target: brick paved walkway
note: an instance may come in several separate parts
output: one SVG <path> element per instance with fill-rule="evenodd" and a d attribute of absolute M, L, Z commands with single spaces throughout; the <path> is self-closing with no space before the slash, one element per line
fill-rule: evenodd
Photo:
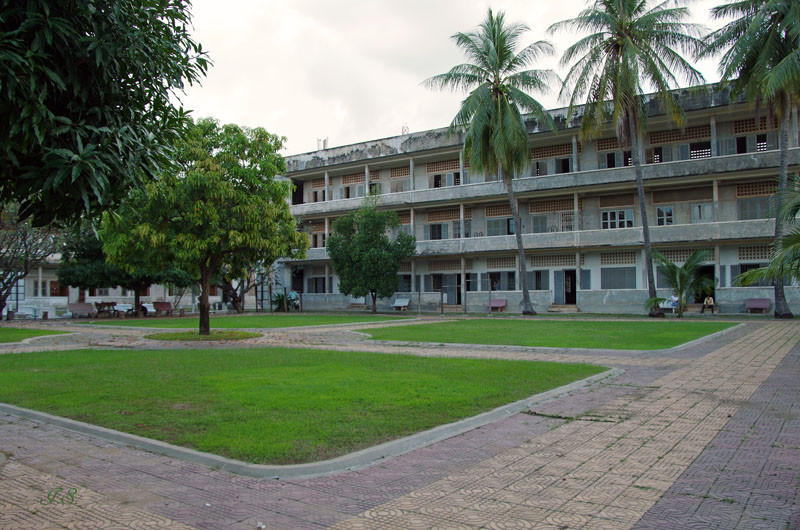
<path fill-rule="evenodd" d="M 668 353 L 617 354 L 610 352 L 532 353 L 530 349 L 469 349 L 469 355 L 556 359 L 561 355 L 586 362 L 610 363 L 628 370 L 620 379 L 551 403 L 530 414 L 518 414 L 488 426 L 362 470 L 308 480 L 274 481 L 239 477 L 15 417 L 0 415 L 0 450 L 11 456 L 0 467 L 0 528 L 255 528 L 260 521 L 268 528 L 318 528 L 334 525 L 339 528 L 628 528 L 738 528 L 781 528 L 798 524 L 796 497 L 800 446 L 797 413 L 800 325 L 793 323 L 749 324 L 712 342 Z M 48 490 L 75 487 L 75 504 L 48 504 Z M 392 346 L 386 350 L 450 355 L 456 348 L 427 351 Z"/>

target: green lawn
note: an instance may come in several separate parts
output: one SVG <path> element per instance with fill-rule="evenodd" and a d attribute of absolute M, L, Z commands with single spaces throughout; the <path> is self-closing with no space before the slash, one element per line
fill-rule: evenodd
<path fill-rule="evenodd" d="M 234 340 L 241 340 L 259 337 L 262 334 L 243 331 L 231 330 L 212 330 L 210 335 L 199 335 L 197 331 L 169 332 L 156 333 L 145 335 L 145 338 L 153 340 L 172 341 L 192 341 L 196 342 L 209 341 Z"/>
<path fill-rule="evenodd" d="M 31 329 L 24 329 L 5 327 L 0 327 L 0 343 L 5 343 L 18 342 L 28 338 L 42 336 L 64 334 L 65 332 L 58 331 Z"/>
<path fill-rule="evenodd" d="M 0 356 L 0 401 L 250 462 L 284 464 L 327 459 L 473 415 L 606 370 L 592 365 L 498 360 L 436 358 L 382 354 L 271 348 L 251 349 L 144 351 L 116 350 L 83 350 Z"/>
<path fill-rule="evenodd" d="M 730 322 L 691 322 L 670 320 L 646 321 L 618 321 L 516 320 L 494 319 L 463 320 L 447 322 L 369 329 L 365 331 L 374 339 L 381 340 L 410 341 L 448 343 L 489 344 L 549 347 L 643 350 L 669 348 L 736 325 Z"/>
<path fill-rule="evenodd" d="M 340 324 L 384 321 L 400 318 L 383 315 L 357 315 L 277 314 L 265 315 L 256 315 L 210 317 L 211 328 L 273 328 Z M 199 325 L 199 317 L 172 318 L 150 317 L 141 319 L 112 320 L 114 319 L 93 321 L 90 324 L 173 329 L 186 328 L 196 329 Z"/>

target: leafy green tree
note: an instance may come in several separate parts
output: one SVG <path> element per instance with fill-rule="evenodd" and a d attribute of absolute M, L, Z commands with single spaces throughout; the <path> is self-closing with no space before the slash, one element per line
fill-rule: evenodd
<path fill-rule="evenodd" d="M 665 281 L 678 297 L 678 318 L 682 318 L 690 298 L 697 293 L 709 293 L 713 287 L 713 280 L 700 274 L 700 268 L 710 257 L 709 251 L 697 250 L 680 266 L 674 263 L 657 251 L 653 251 L 653 257 L 659 262 Z M 653 297 L 648 300 L 648 306 L 657 305 L 666 299 Z"/>
<path fill-rule="evenodd" d="M 702 27 L 682 21 L 690 14 L 685 7 L 674 7 L 675 2 L 668 0 L 649 8 L 646 0 L 597 0 L 576 17 L 556 23 L 549 28 L 550 33 L 565 30 L 589 33 L 567 49 L 561 59 L 561 64 L 570 66 L 561 91 L 561 97 L 569 96 L 569 116 L 573 115 L 580 101 L 584 102 L 580 133 L 582 139 L 595 138 L 602 134 L 603 126 L 610 122 L 616 126 L 616 133 L 621 145 L 630 147 L 635 174 L 645 251 L 649 298 L 656 298 L 649 228 L 643 183 L 641 153 L 647 122 L 644 93 L 653 90 L 668 116 L 679 126 L 683 125 L 683 112 L 672 89 L 677 88 L 678 78 L 684 78 L 690 84 L 699 84 L 704 78 L 679 52 L 687 52 L 695 56 L 705 48 L 701 39 Z M 658 305 L 649 309 L 650 316 L 664 316 Z"/>
<path fill-rule="evenodd" d="M 94 229 L 87 223 L 67 235 L 61 252 L 62 256 L 57 271 L 58 280 L 61 285 L 68 285 L 82 289 L 122 287 L 134 291 L 134 307 L 138 310 L 141 306 L 140 293 L 153 284 L 169 284 L 179 287 L 188 287 L 196 283 L 186 271 L 175 268 L 163 268 L 155 265 L 157 260 L 142 253 L 129 257 L 125 267 L 109 262 L 103 251 L 103 245 Z"/>
<path fill-rule="evenodd" d="M 203 119 L 190 126 L 186 138 L 176 146 L 180 172 L 162 174 L 158 180 L 131 192 L 116 212 L 104 214 L 100 234 L 106 253 L 112 261 L 124 266 L 128 260 L 141 253 L 154 257 L 154 264 L 180 267 L 200 282 L 201 292 L 198 306 L 200 313 L 199 334 L 210 335 L 208 296 L 212 281 L 224 269 L 233 277 L 242 277 L 259 262 L 270 263 L 281 257 L 303 257 L 308 247 L 308 236 L 298 232 L 287 201 L 292 189 L 291 182 L 274 178 L 286 168 L 279 152 L 285 139 L 260 128 L 251 129 L 230 125 L 220 126 L 214 119 Z"/>
<path fill-rule="evenodd" d="M 179 0 L 109 0 L 105 2 L 60 0 L 0 0 L 0 86 L 2 90 L 0 130 L 0 202 L 19 201 L 21 217 L 33 216 L 36 225 L 56 219 L 71 220 L 83 213 L 92 215 L 114 204 L 132 186 L 152 177 L 171 162 L 170 146 L 179 137 L 187 114 L 173 104 L 185 84 L 199 81 L 209 65 L 202 48 L 190 37 L 190 3 Z"/>
<path fill-rule="evenodd" d="M 480 25 L 477 32 L 457 33 L 451 37 L 463 51 L 470 62 L 458 65 L 446 73 L 431 77 L 423 83 L 431 89 L 470 90 L 450 126 L 450 132 L 465 131 L 463 157 L 469 160 L 471 169 L 492 175 L 499 172 L 505 185 L 515 225 L 515 232 L 520 268 L 520 281 L 522 289 L 522 314 L 535 314 L 530 298 L 518 207 L 513 190 L 513 179 L 530 165 L 530 144 L 522 112 L 531 113 L 540 125 L 554 127 L 553 120 L 538 101 L 529 95 L 530 91 L 545 93 L 558 78 L 551 70 L 527 69 L 530 65 L 545 56 L 554 54 L 552 45 L 545 41 L 537 41 L 516 52 L 521 35 L 528 30 L 527 26 L 516 23 L 506 24 L 504 12 L 498 12 L 496 17 L 489 8 L 486 18 Z"/>
<path fill-rule="evenodd" d="M 796 0 L 740 0 L 712 8 L 712 16 L 716 19 L 733 20 L 707 36 L 708 48 L 706 55 L 722 53 L 719 68 L 723 82 L 731 86 L 733 94 L 743 94 L 752 101 L 767 103 L 771 112 L 780 116 L 780 134 L 779 138 L 780 154 L 778 188 L 775 204 L 776 212 L 780 212 L 787 192 L 788 166 L 788 143 L 791 107 L 800 97 L 800 3 Z M 792 318 L 785 295 L 782 274 L 774 277 L 775 318 Z M 776 213 L 774 243 L 776 247 L 780 246 L 783 235 L 783 222 L 780 215 Z"/>
<path fill-rule="evenodd" d="M 25 278 L 34 267 L 44 262 L 48 256 L 57 252 L 61 244 L 60 234 L 50 228 L 34 228 L 29 221 L 21 220 L 18 215 L 17 205 L 13 203 L 4 206 L 0 211 L 0 313 L 4 309 L 8 298 L 21 279 Z"/>
<path fill-rule="evenodd" d="M 327 240 L 327 250 L 333 267 L 339 278 L 339 291 L 344 294 L 348 294 L 359 297 L 369 294 L 372 299 L 372 312 L 376 313 L 376 297 L 390 297 L 397 290 L 397 273 L 402 263 L 414 255 L 416 242 L 413 236 L 401 232 L 392 240 L 388 234 L 390 229 L 400 225 L 396 212 L 378 210 L 374 201 L 368 198 L 360 209 L 336 220 L 333 225 L 333 233 Z"/>

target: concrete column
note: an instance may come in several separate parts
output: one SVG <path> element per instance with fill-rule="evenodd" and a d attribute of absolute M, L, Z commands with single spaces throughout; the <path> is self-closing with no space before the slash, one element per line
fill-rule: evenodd
<path fill-rule="evenodd" d="M 327 240 L 329 236 L 329 229 L 330 231 L 329 222 L 329 218 L 325 216 L 324 221 L 324 237 L 326 245 L 327 245 Z"/>
<path fill-rule="evenodd" d="M 462 203 L 459 205 L 460 209 L 460 238 L 465 238 L 465 215 L 464 204 Z"/>
<path fill-rule="evenodd" d="M 326 279 L 325 286 L 325 292 L 327 293 L 331 293 L 332 291 L 332 284 L 330 276 L 330 268 L 329 264 L 326 263 L 325 268 L 325 281 Z"/>
<path fill-rule="evenodd" d="M 718 179 L 712 179 L 712 206 L 714 218 L 714 222 L 720 222 L 719 201 Z"/>
<path fill-rule="evenodd" d="M 798 118 L 798 106 L 793 104 L 790 121 L 791 121 L 791 132 L 789 140 L 789 147 L 798 147 L 798 142 L 800 141 L 798 138 L 799 131 Z"/>
<path fill-rule="evenodd" d="M 33 294 L 38 297 L 43 295 L 42 294 L 42 275 L 43 271 L 41 266 L 39 266 L 38 269 L 38 283 L 37 292 Z"/>
<path fill-rule="evenodd" d="M 465 180 L 464 179 L 464 170 L 463 157 L 463 153 L 459 151 L 459 168 L 460 180 L 461 184 L 466 184 Z"/>
<path fill-rule="evenodd" d="M 415 224 L 415 212 L 414 208 L 410 208 L 410 225 L 411 235 L 415 237 L 416 239 Z"/>
<path fill-rule="evenodd" d="M 466 295 L 467 297 L 466 280 L 466 260 L 462 255 L 461 260 L 461 298 L 463 311 L 466 315 L 467 312 L 467 302 Z M 463 211 L 463 204 L 462 206 L 462 213 Z"/>
<path fill-rule="evenodd" d="M 641 265 L 642 263 L 641 272 L 640 278 L 642 283 L 636 288 L 641 289 L 648 289 L 647 268 L 646 252 L 643 246 L 641 253 Z M 654 275 L 655 273 L 655 267 L 654 269 Z"/>
<path fill-rule="evenodd" d="M 368 165 L 365 165 L 365 196 L 368 196 L 370 193 L 370 173 Z"/>
<path fill-rule="evenodd" d="M 412 258 L 411 261 L 411 290 L 412 292 L 416 292 L 416 260 Z"/>
<path fill-rule="evenodd" d="M 326 171 L 324 174 L 325 197 L 325 201 L 331 200 L 331 193 L 330 184 L 329 173 Z"/>
<path fill-rule="evenodd" d="M 717 137 L 716 122 L 715 117 L 711 116 L 710 119 L 711 143 L 711 156 L 714 157 L 718 156 L 717 143 Z"/>
<path fill-rule="evenodd" d="M 573 231 L 577 231 L 580 230 L 580 221 L 579 198 L 577 192 L 573 194 Z"/>
<path fill-rule="evenodd" d="M 581 253 L 576 251 L 575 255 L 576 263 L 576 290 L 580 289 L 582 288 L 581 283 Z"/>
<path fill-rule="evenodd" d="M 726 287 L 720 284 L 721 276 L 721 254 L 719 245 L 715 245 L 714 249 L 715 285 L 717 287 Z"/>
<path fill-rule="evenodd" d="M 577 136 L 573 134 L 572 139 L 572 152 L 573 164 L 572 171 L 580 171 L 579 165 L 578 148 L 578 143 Z"/>
<path fill-rule="evenodd" d="M 411 179 L 410 184 L 410 190 L 413 191 L 415 190 L 415 170 L 414 159 L 410 157 L 409 161 L 410 179 Z"/>

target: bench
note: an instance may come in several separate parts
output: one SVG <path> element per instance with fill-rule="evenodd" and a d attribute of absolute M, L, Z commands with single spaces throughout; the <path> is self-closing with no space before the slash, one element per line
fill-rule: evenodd
<path fill-rule="evenodd" d="M 768 298 L 751 298 L 745 300 L 745 306 L 748 313 L 750 313 L 754 310 L 759 310 L 763 313 L 767 313 L 769 311 L 771 304 L 771 300 Z"/>
<path fill-rule="evenodd" d="M 74 319 L 77 315 L 84 314 L 89 318 L 95 317 L 95 310 L 94 306 L 90 303 L 68 303 L 68 309 Z"/>
<path fill-rule="evenodd" d="M 158 316 L 160 312 L 165 316 L 172 316 L 174 310 L 170 302 L 152 302 L 154 309 L 155 316 Z"/>
<path fill-rule="evenodd" d="M 408 307 L 409 307 L 410 299 L 400 298 L 397 298 L 392 306 L 394 310 L 395 309 L 399 311 L 407 311 Z"/>
<path fill-rule="evenodd" d="M 659 308 L 665 311 L 668 310 L 672 313 L 674 314 L 677 308 L 678 307 L 674 306 L 672 301 L 670 300 L 666 300 L 664 301 L 659 303 Z"/>
<path fill-rule="evenodd" d="M 490 299 L 489 311 L 497 310 L 499 312 L 503 312 L 507 305 L 507 299 Z"/>

